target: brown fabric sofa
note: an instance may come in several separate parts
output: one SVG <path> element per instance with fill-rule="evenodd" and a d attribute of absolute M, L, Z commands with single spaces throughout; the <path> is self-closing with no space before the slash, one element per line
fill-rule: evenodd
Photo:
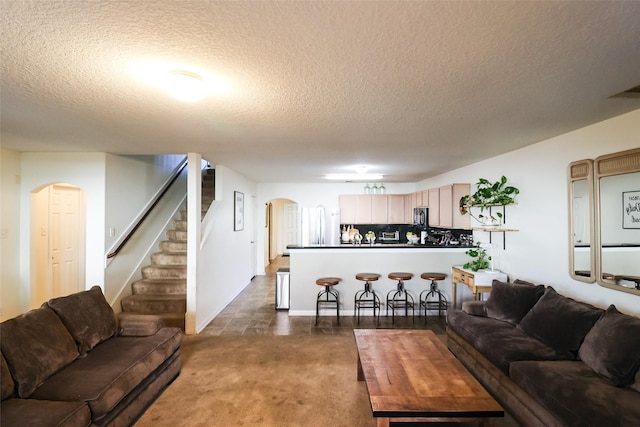
<path fill-rule="evenodd" d="M 520 281 L 509 283 L 494 281 L 492 291 L 486 302 L 478 301 L 465 302 L 461 310 L 450 310 L 447 314 L 447 340 L 449 348 L 456 356 L 518 422 L 525 426 L 640 426 L 640 318 L 621 314 L 611 305 L 606 311 L 560 295 L 552 288 Z"/>
<path fill-rule="evenodd" d="M 97 285 L 90 290 L 50 300 L 41 307 L 0 324 L 1 370 L 1 392 L 0 422 L 2 427 L 19 426 L 131 426 L 148 406 L 179 374 L 181 368 L 180 351 L 182 333 L 181 329 L 164 327 L 160 318 L 153 316 L 116 316 Z"/>

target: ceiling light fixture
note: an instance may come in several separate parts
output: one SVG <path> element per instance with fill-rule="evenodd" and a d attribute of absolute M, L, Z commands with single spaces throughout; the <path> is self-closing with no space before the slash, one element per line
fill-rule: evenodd
<path fill-rule="evenodd" d="M 366 181 L 381 180 L 384 176 L 381 174 L 353 173 L 347 174 L 329 174 L 325 175 L 325 179 L 330 180 L 334 180 L 355 181 L 353 180 Z"/>
<path fill-rule="evenodd" d="M 177 99 L 184 102 L 195 102 L 200 100 L 204 97 L 205 91 L 204 79 L 197 74 L 188 71 L 180 70 L 168 72 L 165 81 L 165 89 L 168 94 Z"/>

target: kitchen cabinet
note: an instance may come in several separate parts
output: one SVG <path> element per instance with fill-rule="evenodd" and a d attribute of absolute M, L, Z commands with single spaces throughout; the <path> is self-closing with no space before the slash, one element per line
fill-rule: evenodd
<path fill-rule="evenodd" d="M 387 195 L 387 223 L 392 224 L 402 224 L 407 223 L 405 213 L 404 195 Z"/>
<path fill-rule="evenodd" d="M 429 212 L 429 223 L 430 227 L 440 227 L 440 197 L 439 188 L 436 188 L 428 190 Z"/>
<path fill-rule="evenodd" d="M 470 193 L 470 184 L 452 184 L 447 186 L 420 191 L 409 194 L 374 195 L 369 194 L 355 195 L 339 195 L 339 206 L 341 210 L 341 224 L 413 224 L 413 210 L 417 207 L 429 207 L 429 226 L 438 227 L 470 229 L 470 217 L 459 213 L 459 202 L 460 198 Z"/>
<path fill-rule="evenodd" d="M 420 191 L 412 193 L 412 207 L 414 208 L 418 207 L 423 206 L 422 192 Z"/>
<path fill-rule="evenodd" d="M 470 184 L 453 184 L 445 186 L 439 188 L 439 222 L 441 227 L 449 227 L 459 229 L 470 229 L 470 215 L 461 215 L 459 208 L 459 202 L 462 197 L 470 194 Z"/>
<path fill-rule="evenodd" d="M 355 195 L 355 219 L 352 223 L 359 224 L 368 224 L 372 223 L 372 195 Z"/>
<path fill-rule="evenodd" d="M 404 219 L 403 223 L 408 224 L 413 224 L 414 219 L 413 216 L 413 211 L 414 207 L 413 202 L 413 194 L 407 194 L 403 196 L 404 200 Z"/>
<path fill-rule="evenodd" d="M 340 220 L 342 224 L 397 224 L 412 223 L 413 219 L 413 209 L 409 209 L 411 217 L 406 216 L 406 195 L 339 195 L 339 205 L 341 212 L 341 218 Z"/>
<path fill-rule="evenodd" d="M 429 190 L 424 190 L 420 193 L 422 193 L 421 200 L 422 198 L 422 204 L 415 207 L 430 207 L 429 204 Z"/>
<path fill-rule="evenodd" d="M 371 219 L 370 223 L 376 224 L 380 224 L 391 223 L 388 219 L 388 204 L 389 196 L 385 195 L 371 195 L 371 209 L 370 207 L 371 215 Z"/>
<path fill-rule="evenodd" d="M 339 195 L 340 221 L 343 224 L 356 224 L 356 211 L 355 207 L 356 201 L 356 195 Z"/>

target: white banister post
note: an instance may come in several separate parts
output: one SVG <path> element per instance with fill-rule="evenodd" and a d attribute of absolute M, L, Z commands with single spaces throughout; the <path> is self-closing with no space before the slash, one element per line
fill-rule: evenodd
<path fill-rule="evenodd" d="M 185 324 L 185 334 L 196 334 L 197 308 L 197 282 L 200 253 L 201 227 L 201 189 L 202 185 L 201 166 L 201 155 L 197 153 L 187 153 L 188 164 L 187 168 L 188 172 L 187 187 L 187 286 Z"/>

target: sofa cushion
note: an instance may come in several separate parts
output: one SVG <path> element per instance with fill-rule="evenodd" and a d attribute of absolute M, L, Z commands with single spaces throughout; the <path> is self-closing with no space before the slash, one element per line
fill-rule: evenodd
<path fill-rule="evenodd" d="M 157 315 L 151 315 L 128 313 L 121 313 L 117 315 L 118 325 L 118 336 L 149 336 L 156 333 L 164 326 L 162 318 Z"/>
<path fill-rule="evenodd" d="M 563 425 L 582 426 L 640 426 L 640 394 L 629 388 L 617 388 L 608 380 L 600 376 L 584 363 L 580 361 L 521 361 L 512 363 L 509 372 L 511 379 L 557 417 Z"/>
<path fill-rule="evenodd" d="M 560 352 L 572 352 L 575 356 L 584 338 L 587 333 L 604 312 L 603 310 L 558 294 L 553 288 L 547 287 L 544 294 L 517 326 L 528 334 L 547 344 Z"/>
<path fill-rule="evenodd" d="M 156 334 L 148 337 L 114 337 L 99 344 L 83 358 L 79 359 L 49 378 L 33 393 L 32 398 L 63 401 L 78 400 L 86 401 L 90 408 L 94 422 L 108 414 L 120 401 L 149 376 L 168 358 L 179 348 L 183 331 L 176 328 L 164 328 Z"/>
<path fill-rule="evenodd" d="M 99 343 L 115 335 L 117 331 L 117 323 L 113 310 L 107 302 L 99 286 L 94 286 L 89 290 L 66 296 L 52 299 L 46 304 L 58 315 L 77 343 L 80 355 L 84 355 Z"/>
<path fill-rule="evenodd" d="M 631 384 L 640 365 L 640 318 L 625 315 L 620 312 L 611 304 L 604 314 L 587 334 L 582 345 L 579 350 L 579 357 L 596 372 L 611 380 L 617 386 L 625 386 Z"/>
<path fill-rule="evenodd" d="M 43 306 L 0 324 L 1 348 L 18 389 L 18 395 L 23 398 L 29 397 L 37 386 L 53 374 L 77 358 L 79 354 L 73 338 L 53 311 L 47 307 Z"/>
<path fill-rule="evenodd" d="M 72 402 L 52 401 L 29 399 L 20 399 L 16 398 L 2 402 L 2 427 L 9 427 L 39 426 L 56 427 L 85 427 L 91 425 L 91 413 L 88 406 L 85 402 Z"/>
<path fill-rule="evenodd" d="M 491 291 L 486 303 L 486 310 L 487 316 L 514 324 L 518 324 L 521 320 L 537 302 L 544 292 L 544 285 L 534 285 L 527 283 L 508 283 L 497 280 L 493 280 Z"/>
<path fill-rule="evenodd" d="M 4 355 L 0 354 L 0 372 L 1 394 L 1 401 L 11 397 L 15 395 L 15 384 L 12 377 L 7 365 Z"/>
<path fill-rule="evenodd" d="M 469 315 L 459 310 L 449 310 L 447 314 L 448 326 L 465 339 L 497 367 L 506 374 L 512 362 L 523 360 L 569 360 L 573 358 L 572 354 L 568 352 L 563 353 L 555 350 L 549 346 L 530 336 L 510 323 L 487 317 L 481 317 Z"/>

